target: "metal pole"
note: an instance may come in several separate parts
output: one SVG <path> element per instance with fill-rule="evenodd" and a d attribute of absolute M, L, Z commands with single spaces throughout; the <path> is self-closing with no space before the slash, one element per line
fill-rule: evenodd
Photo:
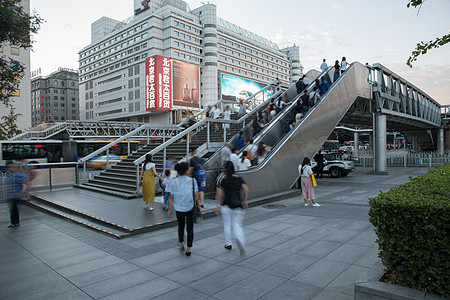
<path fill-rule="evenodd" d="M 52 190 L 52 169 L 53 168 L 49 167 L 49 186 L 51 192 Z"/>
<path fill-rule="evenodd" d="M 430 169 L 432 165 L 431 162 L 432 154 L 429 154 L 429 165 Z"/>
<path fill-rule="evenodd" d="M 210 145 L 209 147 L 210 141 L 210 122 L 207 122 L 207 147 L 209 150 Z"/>
<path fill-rule="evenodd" d="M 440 128 L 439 131 L 438 145 L 439 145 L 438 151 L 440 152 L 437 152 L 441 155 L 445 154 L 444 153 L 444 145 L 445 147 L 444 138 L 444 129 L 442 128 Z"/>
<path fill-rule="evenodd" d="M 149 137 L 150 133 L 150 128 L 147 128 L 147 144 L 149 144 L 149 139 L 150 141 Z"/>
<path fill-rule="evenodd" d="M 375 172 L 386 172 L 387 169 L 386 164 L 386 116 L 378 113 L 375 116 L 376 121 L 375 122 L 375 141 L 376 139 L 375 147 L 376 151 L 375 162 Z"/>
<path fill-rule="evenodd" d="M 84 182 L 83 183 L 87 182 L 86 181 L 86 172 L 87 174 L 86 169 L 86 162 L 85 160 L 83 164 L 84 178 Z"/>
<path fill-rule="evenodd" d="M 110 168 L 109 167 L 109 147 L 106 151 L 106 169 Z"/>
<path fill-rule="evenodd" d="M 139 192 L 139 185 L 140 187 L 139 182 L 140 184 L 139 179 L 140 176 L 139 171 L 139 165 L 136 165 L 136 194 L 140 193 Z"/>
<path fill-rule="evenodd" d="M 163 163 L 163 170 L 165 169 L 166 163 L 166 151 L 167 147 L 164 148 Z M 165 143 L 165 129 L 163 129 L 163 143 Z"/>
<path fill-rule="evenodd" d="M 130 140 L 128 137 L 127 141 L 128 151 L 128 157 L 130 154 Z"/>
<path fill-rule="evenodd" d="M 76 185 L 79 185 L 79 170 L 78 163 L 76 163 L 75 170 L 76 173 L 75 176 Z"/>
<path fill-rule="evenodd" d="M 353 153 L 354 157 L 358 157 L 359 155 L 359 134 L 358 132 L 354 132 L 354 151 Z"/>

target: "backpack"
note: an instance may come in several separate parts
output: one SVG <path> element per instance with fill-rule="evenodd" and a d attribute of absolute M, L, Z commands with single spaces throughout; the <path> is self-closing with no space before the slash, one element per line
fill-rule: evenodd
<path fill-rule="evenodd" d="M 228 203 L 227 204 L 229 207 L 233 209 L 234 208 L 242 207 L 242 203 L 240 187 L 238 187 L 232 186 L 234 187 L 230 187 L 231 195 L 231 196 Z M 236 176 L 236 177 L 238 176 L 234 175 L 232 176 Z"/>

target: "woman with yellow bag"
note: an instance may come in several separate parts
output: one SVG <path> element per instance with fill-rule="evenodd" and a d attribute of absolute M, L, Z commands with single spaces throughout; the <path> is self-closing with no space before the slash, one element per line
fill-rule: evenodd
<path fill-rule="evenodd" d="M 315 180 L 311 166 L 311 163 L 309 158 L 305 157 L 302 163 L 299 167 L 299 173 L 301 176 L 301 184 L 304 197 L 304 200 L 305 206 L 308 206 L 307 199 L 311 199 L 312 202 L 314 207 L 319 207 L 322 206 L 315 201 L 314 186 L 318 185 L 316 184 L 312 184 L 316 181 Z"/>

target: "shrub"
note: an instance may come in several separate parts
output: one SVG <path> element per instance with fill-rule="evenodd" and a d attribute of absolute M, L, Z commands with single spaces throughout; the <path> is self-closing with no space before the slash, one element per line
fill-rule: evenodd
<path fill-rule="evenodd" d="M 375 227 L 380 251 L 379 255 L 386 269 L 386 275 L 389 282 L 410 287 L 416 289 L 427 291 L 448 297 L 450 296 L 450 246 L 449 242 L 450 236 L 450 163 L 429 170 L 425 175 L 410 178 L 410 182 L 392 188 L 386 193 L 382 192 L 370 200 L 370 208 L 369 213 L 370 221 Z"/>

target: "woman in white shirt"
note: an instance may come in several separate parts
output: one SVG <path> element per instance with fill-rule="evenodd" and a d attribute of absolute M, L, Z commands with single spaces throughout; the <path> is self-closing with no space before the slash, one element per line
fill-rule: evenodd
<path fill-rule="evenodd" d="M 246 150 L 244 151 L 243 152 L 242 157 L 239 161 L 238 163 L 238 167 L 239 171 L 242 171 L 247 170 L 253 168 L 251 164 L 251 161 L 247 158 L 248 154 L 248 151 Z"/>
<path fill-rule="evenodd" d="M 152 211 L 155 209 L 153 207 L 155 195 L 155 177 L 157 177 L 162 180 L 163 180 L 161 176 L 156 172 L 155 164 L 153 162 L 151 154 L 147 154 L 146 159 L 143 165 L 141 170 L 139 183 L 142 185 L 142 192 L 144 203 L 144 208 L 149 207 L 149 210 Z"/>
<path fill-rule="evenodd" d="M 348 67 L 348 64 L 346 60 L 346 57 L 344 57 L 342 58 L 341 67 L 341 75 L 344 74 Z"/>
<path fill-rule="evenodd" d="M 189 169 L 189 163 L 183 162 L 175 165 L 175 169 L 178 173 L 178 177 L 172 180 L 169 187 L 170 197 L 170 202 L 168 212 L 168 216 L 169 218 L 173 207 L 175 208 L 178 225 L 178 239 L 181 251 L 184 251 L 184 231 L 186 226 L 187 236 L 187 241 L 186 256 L 191 256 L 191 249 L 193 242 L 194 234 L 193 229 L 194 225 L 194 201 L 198 202 L 196 207 L 200 207 L 197 181 L 193 178 L 189 177 L 187 173 Z"/>
<path fill-rule="evenodd" d="M 231 109 L 230 111 L 229 106 L 226 106 L 226 108 L 223 114 L 223 119 L 226 120 L 231 120 Z M 229 129 L 230 127 L 230 123 L 229 125 L 228 123 L 223 125 L 224 128 Z"/>
<path fill-rule="evenodd" d="M 310 165 L 310 159 L 306 157 L 305 157 L 302 163 L 299 167 L 299 173 L 301 176 L 302 192 L 303 190 L 304 200 L 305 206 L 308 206 L 307 200 L 309 197 L 312 201 L 314 207 L 320 207 L 321 205 L 316 202 L 315 199 L 314 189 L 312 181 L 311 175 L 313 175 L 313 172 Z"/>

